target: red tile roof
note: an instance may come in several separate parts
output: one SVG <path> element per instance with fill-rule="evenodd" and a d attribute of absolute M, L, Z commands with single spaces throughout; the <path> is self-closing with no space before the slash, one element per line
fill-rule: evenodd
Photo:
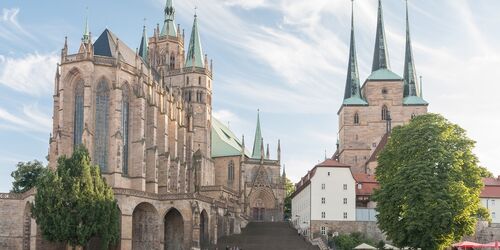
<path fill-rule="evenodd" d="M 374 175 L 367 174 L 363 173 L 357 173 L 353 175 L 356 182 L 356 195 L 359 196 L 369 196 L 373 195 L 374 191 L 374 190 L 379 188 L 379 184 L 376 180 Z M 358 184 L 361 184 L 361 189 L 358 188 Z"/>
<path fill-rule="evenodd" d="M 484 187 L 480 195 L 481 198 L 500 198 L 500 178 L 483 178 Z"/>

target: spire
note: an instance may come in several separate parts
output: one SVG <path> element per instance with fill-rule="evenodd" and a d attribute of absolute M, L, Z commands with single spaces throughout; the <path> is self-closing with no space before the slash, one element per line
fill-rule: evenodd
<path fill-rule="evenodd" d="M 419 90 L 420 90 L 419 94 L 422 99 L 423 97 L 423 85 L 422 87 L 423 83 L 423 78 L 424 77 L 420 76 L 420 83 Z"/>
<path fill-rule="evenodd" d="M 173 0 L 166 0 L 166 3 L 164 11 L 165 18 L 164 23 L 164 25 L 160 34 L 162 36 L 168 35 L 171 36 L 177 37 L 177 28 L 175 24 L 175 9 L 173 6 Z"/>
<path fill-rule="evenodd" d="M 372 68 L 372 72 L 376 71 L 380 69 L 389 69 L 390 67 L 388 52 L 387 48 L 387 44 L 385 36 L 385 32 L 383 18 L 383 13 L 381 0 L 378 0 L 378 11 L 377 24 L 376 37 L 373 62 Z"/>
<path fill-rule="evenodd" d="M 269 144 L 267 144 L 266 155 L 266 159 L 270 159 L 270 153 L 269 148 Z"/>
<path fill-rule="evenodd" d="M 367 103 L 362 99 L 360 89 L 359 73 L 358 68 L 356 50 L 355 42 L 354 23 L 354 0 L 352 0 L 351 26 L 350 45 L 349 59 L 347 76 L 345 89 L 344 100 L 343 104 L 347 105 L 351 104 L 352 105 L 363 105 Z"/>
<path fill-rule="evenodd" d="M 280 140 L 278 139 L 277 154 L 277 159 L 279 163 L 281 160 L 281 151 Z"/>
<path fill-rule="evenodd" d="M 87 9 L 87 13 L 85 19 L 85 23 L 84 32 L 82 38 L 82 42 L 86 44 L 90 42 L 90 31 L 88 21 L 88 7 Z"/>
<path fill-rule="evenodd" d="M 420 93 L 418 91 L 418 85 L 415 67 L 412 49 L 410 34 L 409 18 L 408 9 L 408 1 L 406 0 L 406 44 L 405 53 L 404 76 L 404 97 L 411 96 L 420 96 Z"/>
<path fill-rule="evenodd" d="M 149 62 L 148 55 L 149 51 L 148 50 L 148 43 L 146 30 L 146 26 L 144 24 L 143 29 L 143 33 L 140 45 L 139 52 L 139 57 L 140 55 L 147 64 Z"/>
<path fill-rule="evenodd" d="M 284 179 L 286 179 L 286 175 L 285 164 L 283 164 L 283 168 L 282 177 Z"/>
<path fill-rule="evenodd" d="M 198 25 L 197 16 L 195 13 L 191 36 L 189 45 L 186 60 L 185 67 L 197 67 L 204 68 L 205 66 L 203 52 L 201 44 L 201 41 L 198 29 Z"/>
<path fill-rule="evenodd" d="M 260 111 L 258 110 L 257 120 L 257 124 L 256 129 L 254 141 L 252 156 L 252 158 L 257 159 L 259 159 L 261 155 L 261 152 L 260 152 L 262 145 L 262 137 L 260 123 Z"/>

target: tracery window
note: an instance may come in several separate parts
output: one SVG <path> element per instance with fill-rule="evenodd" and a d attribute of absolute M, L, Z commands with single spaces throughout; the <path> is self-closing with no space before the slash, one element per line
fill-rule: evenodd
<path fill-rule="evenodd" d="M 171 70 L 175 69 L 175 55 L 172 53 L 170 57 L 170 63 L 169 67 Z"/>
<path fill-rule="evenodd" d="M 95 112 L 95 125 L 94 160 L 97 165 L 99 165 L 102 173 L 107 170 L 108 143 L 108 132 L 109 110 L 109 89 L 106 80 L 101 80 L 98 84 L 96 91 Z"/>
<path fill-rule="evenodd" d="M 122 104 L 121 117 L 122 119 L 121 124 L 123 140 L 122 159 L 123 164 L 122 167 L 122 171 L 123 175 L 128 175 L 129 143 L 129 119 L 130 115 L 129 110 L 129 90 L 128 85 L 124 85 L 122 89 Z"/>
<path fill-rule="evenodd" d="M 381 115 L 382 120 L 388 120 L 389 116 L 389 114 L 388 116 L 389 112 L 388 109 L 386 105 L 385 104 L 382 108 Z"/>
<path fill-rule="evenodd" d="M 73 135 L 74 141 L 74 148 L 75 148 L 81 144 L 82 144 L 82 139 L 84 119 L 84 84 L 83 80 L 79 81 L 78 81 L 75 87 L 75 91 L 74 94 L 75 98 L 74 111 L 74 131 Z"/>

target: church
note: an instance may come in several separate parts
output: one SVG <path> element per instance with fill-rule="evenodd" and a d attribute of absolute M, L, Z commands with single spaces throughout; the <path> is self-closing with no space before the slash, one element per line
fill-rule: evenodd
<path fill-rule="evenodd" d="M 106 29 L 94 40 L 86 21 L 79 51 L 70 54 L 66 38 L 57 69 L 53 97 L 53 126 L 49 148 L 49 168 L 54 169 L 60 156 L 71 155 L 76 146 L 85 145 L 94 164 L 98 165 L 105 180 L 113 189 L 121 214 L 120 241 L 116 249 L 206 249 L 222 236 L 236 234 L 251 221 L 283 221 L 285 172 L 281 168 L 281 147 L 279 141 L 275 142 L 276 154 L 271 158 L 269 146 L 264 144 L 259 112 L 253 145 L 247 148 L 243 138 L 239 138 L 226 126 L 212 115 L 212 101 L 214 81 L 213 63 L 203 51 L 198 15 L 194 17 L 189 43 L 185 45 L 185 35 L 175 20 L 176 9 L 172 0 L 166 0 L 163 24 L 155 27 L 151 37 L 144 26 L 139 49 L 132 50 L 110 30 Z M 35 194 L 33 190 L 21 195 L 10 194 L 4 198 L 20 209 L 11 211 L 9 218 L 20 229 L 9 228 L 16 233 L 0 243 L 10 249 L 66 249 L 43 240 L 34 220 L 30 218 L 30 205 Z M 98 249 L 99 241 L 97 237 L 89 243 L 88 249 Z"/>

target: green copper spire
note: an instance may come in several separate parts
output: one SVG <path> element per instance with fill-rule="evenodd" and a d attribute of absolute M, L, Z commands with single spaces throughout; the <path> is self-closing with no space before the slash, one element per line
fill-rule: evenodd
<path fill-rule="evenodd" d="M 165 16 L 164 25 L 160 34 L 160 36 L 165 36 L 165 35 L 177 37 L 177 28 L 175 24 L 175 9 L 173 6 L 173 0 L 166 0 L 166 5 L 164 11 Z"/>
<path fill-rule="evenodd" d="M 420 96 L 420 93 L 418 91 L 418 86 L 416 73 L 413 55 L 411 42 L 410 35 L 409 16 L 408 11 L 408 1 L 406 1 L 406 46 L 405 53 L 404 76 L 404 97 L 411 96 Z"/>
<path fill-rule="evenodd" d="M 372 67 L 372 73 L 380 69 L 389 69 L 390 67 L 389 59 L 385 34 L 382 5 L 381 0 L 378 0 L 378 12 L 377 23 L 376 38 L 374 51 L 374 55 Z"/>
<path fill-rule="evenodd" d="M 201 45 L 201 41 L 198 29 L 198 25 L 197 16 L 195 13 L 194 17 L 194 21 L 191 36 L 186 59 L 185 67 L 199 67 L 204 68 L 205 66 L 202 47 Z"/>
<path fill-rule="evenodd" d="M 363 99 L 361 95 L 360 86 L 358 67 L 357 60 L 355 41 L 354 24 L 354 0 L 352 0 L 352 5 L 351 26 L 350 47 L 348 68 L 344 98 L 343 105 L 365 105 L 367 104 Z"/>
<path fill-rule="evenodd" d="M 82 38 L 82 42 L 85 43 L 89 43 L 90 41 L 90 31 L 88 23 L 88 13 L 87 14 L 85 18 L 85 23 L 84 32 Z M 88 12 L 88 8 L 87 11 Z"/>
<path fill-rule="evenodd" d="M 149 62 L 148 53 L 149 53 L 148 48 L 148 43 L 146 30 L 146 26 L 143 26 L 143 33 L 139 50 L 139 57 L 140 55 L 147 64 Z"/>
<path fill-rule="evenodd" d="M 257 123 L 255 135 L 253 149 L 252 154 L 252 158 L 255 159 L 259 159 L 261 158 L 261 154 L 262 142 L 263 141 L 260 124 L 260 113 L 258 110 Z"/>

